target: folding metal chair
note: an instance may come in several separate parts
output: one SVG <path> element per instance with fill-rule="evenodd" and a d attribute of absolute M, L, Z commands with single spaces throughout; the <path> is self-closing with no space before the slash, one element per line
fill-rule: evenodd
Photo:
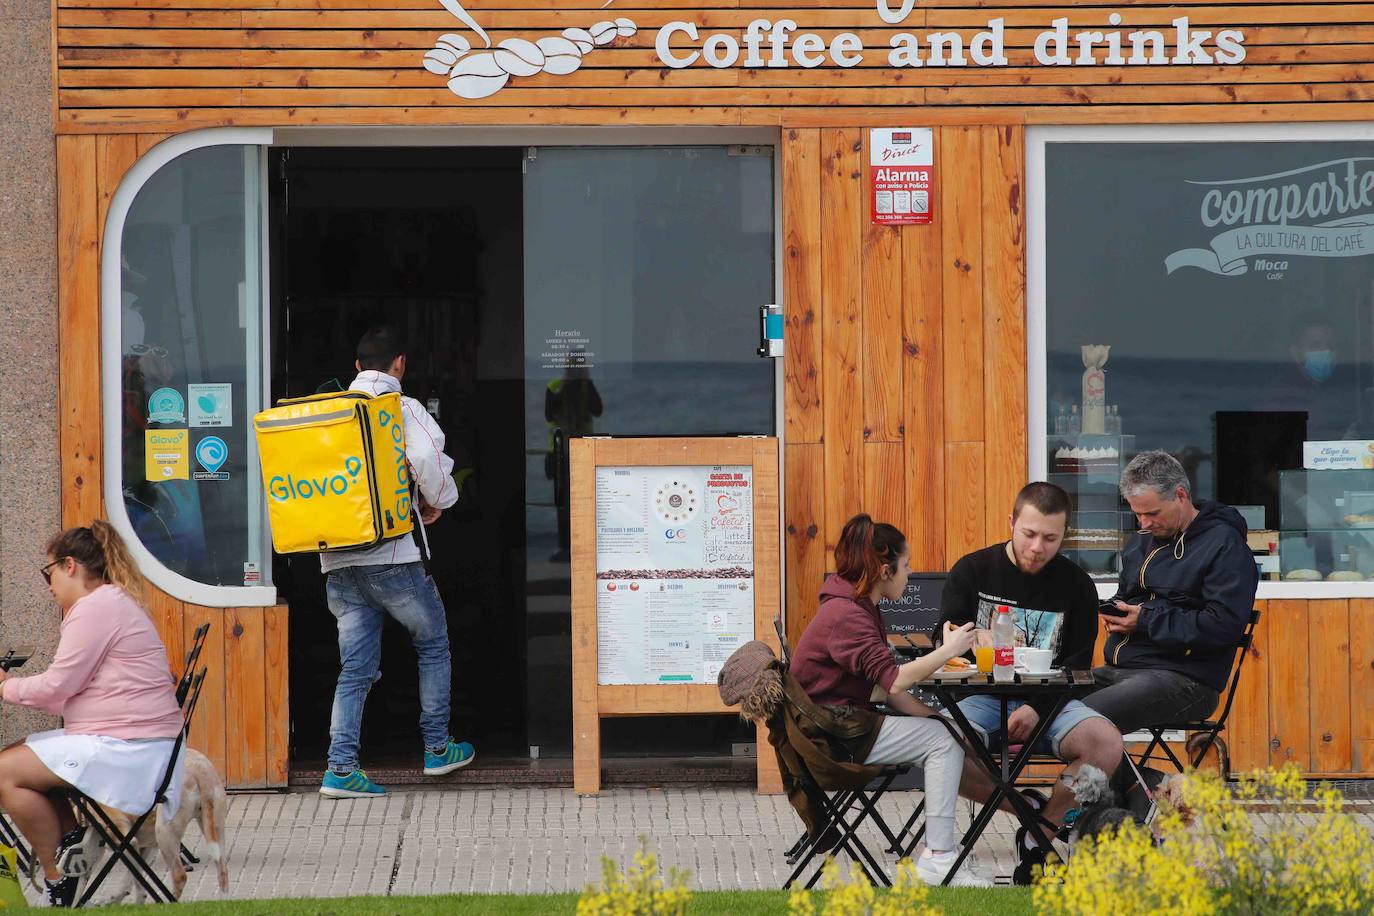
<path fill-rule="evenodd" d="M 1221 735 L 1229 718 L 1245 661 L 1253 644 L 1254 632 L 1260 618 L 1260 611 L 1252 608 L 1244 631 L 1236 645 L 1237 657 L 1225 691 L 1225 700 L 1217 717 L 1208 719 L 1159 723 L 1145 727 L 1152 737 L 1144 751 L 1133 759 L 1129 751 L 1124 757 L 1135 781 L 1144 791 L 1149 803 L 1144 822 L 1151 823 L 1158 811 L 1158 804 L 1153 791 L 1142 771 L 1152 762 L 1169 761 L 1179 774 L 1190 768 L 1196 768 L 1213 748 L 1218 745 L 1223 749 L 1227 746 Z M 1165 739 L 1165 731 L 1183 731 L 1201 737 L 1196 747 L 1188 752 L 1188 764 L 1184 763 Z M 1229 777 L 1229 772 L 1222 772 L 1223 778 Z"/>
<path fill-rule="evenodd" d="M 1254 632 L 1260 618 L 1260 611 L 1256 609 L 1250 612 L 1246 627 L 1236 646 L 1237 657 L 1225 693 L 1225 700 L 1218 717 L 1194 721 L 1163 723 L 1147 727 L 1152 737 L 1144 752 L 1135 759 L 1135 765 L 1142 767 L 1153 761 L 1169 760 L 1179 773 L 1191 767 L 1195 768 L 1218 743 L 1224 748 L 1225 743 L 1221 736 L 1231 711 L 1245 661 L 1252 647 Z M 1203 737 L 1194 750 L 1188 753 L 1188 765 L 1183 762 L 1165 740 L 1164 731 L 1186 731 Z M 1156 753 L 1157 749 L 1163 752 L 1162 757 Z"/>
<path fill-rule="evenodd" d="M 164 802 L 200 696 L 207 669 L 203 668 L 192 677 L 189 668 L 181 679 L 189 684 L 183 694 L 179 683 L 178 694 L 187 697 L 183 709 L 183 725 L 174 743 L 168 764 L 151 807 L 135 819 L 127 832 L 121 829 L 99 804 L 75 789 L 67 794 L 73 805 L 109 852 L 98 872 L 86 881 L 75 906 L 86 906 L 117 863 L 121 861 L 154 902 L 175 902 L 176 898 L 151 866 L 133 845 L 135 838 L 148 819 L 155 816 L 159 805 Z"/>
<path fill-rule="evenodd" d="M 194 631 L 192 649 L 188 651 L 182 675 L 178 680 L 176 691 L 176 699 L 179 706 L 184 708 L 187 694 L 191 686 L 191 676 L 200 657 L 211 623 L 205 622 Z M 180 847 L 180 855 L 189 872 L 201 861 L 183 843 Z"/>
<path fill-rule="evenodd" d="M 22 836 L 4 813 L 0 811 L 0 841 L 14 849 L 18 866 L 22 874 L 32 875 L 35 863 L 31 852 L 24 842 Z M 17 650 L 10 648 L 0 659 L 0 669 L 7 672 L 17 665 L 21 665 L 31 654 L 31 650 Z M 23 658 L 15 660 L 17 651 Z"/>
<path fill-rule="evenodd" d="M 22 838 L 18 831 L 5 815 L 0 812 L 0 842 L 13 848 L 16 853 L 17 866 L 22 874 L 28 875 L 32 874 L 35 862 L 29 849 L 24 843 Z"/>
<path fill-rule="evenodd" d="M 858 830 L 866 822 L 871 822 L 883 834 L 891 850 L 900 847 L 897 838 L 877 808 L 877 802 L 890 788 L 894 780 L 912 769 L 907 765 L 880 766 L 878 778 L 863 787 L 835 789 L 824 786 L 814 776 L 799 755 L 793 752 L 793 764 L 800 772 L 793 774 L 806 792 L 819 801 L 825 818 L 814 839 L 805 829 L 785 854 L 785 862 L 795 867 L 784 885 L 785 890 L 799 879 L 816 857 L 834 850 L 843 850 L 857 864 L 872 884 L 890 886 L 891 882 L 883 868 L 858 836 Z M 779 617 L 774 622 L 785 669 L 790 668 L 792 655 Z M 809 889 L 818 882 L 823 865 L 818 863 L 804 886 Z M 799 706 L 789 695 L 785 702 Z"/>
<path fill-rule="evenodd" d="M 867 848 L 858 832 L 865 822 L 871 822 L 893 843 L 895 838 L 877 808 L 877 803 L 896 778 L 911 769 L 906 765 L 881 766 L 874 782 L 859 788 L 828 786 L 816 777 L 799 753 L 793 748 L 787 766 L 806 793 L 819 802 L 823 817 L 814 838 L 806 831 L 787 853 L 787 862 L 795 867 L 783 887 L 787 889 L 798 880 L 817 857 L 833 850 L 842 850 L 856 862 L 869 881 L 876 885 L 890 886 L 891 882 L 882 866 Z M 818 863 L 804 885 L 810 890 L 820 879 L 823 863 Z M 789 692 L 785 702 L 820 724 Z M 800 686 L 792 681 L 793 688 L 800 694 Z"/>

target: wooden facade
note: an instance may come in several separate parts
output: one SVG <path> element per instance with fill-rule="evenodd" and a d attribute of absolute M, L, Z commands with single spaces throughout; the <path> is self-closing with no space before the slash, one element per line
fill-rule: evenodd
<path fill-rule="evenodd" d="M 1365 120 L 1374 115 L 1374 6 L 1360 3 L 1172 4 L 1127 0 L 1110 8 L 1075 0 L 1039 7 L 1020 0 L 925 0 L 898 26 L 883 24 L 871 0 L 795 0 L 782 10 L 761 0 L 632 0 L 603 11 L 603 0 L 471 0 L 464 6 L 492 39 L 538 38 L 614 16 L 630 17 L 639 31 L 593 51 L 574 74 L 517 77 L 487 99 L 462 100 L 420 64 L 438 36 L 466 29 L 435 0 L 56 0 L 55 49 L 61 340 L 60 397 L 64 519 L 77 524 L 101 513 L 98 268 L 104 211 L 124 171 L 164 135 L 211 126 L 634 125 L 765 125 L 779 128 L 786 321 L 784 487 L 785 594 L 789 634 L 794 641 L 814 611 L 816 589 L 844 519 L 862 509 L 890 519 L 911 535 L 914 569 L 943 570 L 962 554 L 1003 537 L 1012 498 L 1027 476 L 1025 125 Z M 1374 725 L 1356 713 L 1374 686 L 1374 600 L 1268 600 L 1230 733 L 1235 768 L 1293 761 L 1311 774 L 1374 774 Z M 206 609 L 160 597 L 155 608 L 170 646 L 180 645 L 200 620 L 212 619 L 212 676 L 195 737 L 236 785 L 282 785 L 286 776 L 286 609 Z M 853 31 L 867 49 L 859 67 L 667 68 L 655 54 L 655 32 L 674 19 L 740 38 L 749 21 L 785 17 L 826 39 Z M 1185 15 L 1196 28 L 1244 30 L 1246 61 L 1234 66 L 1041 66 L 1032 59 L 1034 37 L 1062 15 L 1072 31 L 1160 28 Z M 867 127 L 935 125 L 939 170 L 934 226 L 875 227 L 867 220 Z M 1008 66 L 892 68 L 885 58 L 893 34 L 945 29 L 969 39 L 993 17 L 1004 18 Z"/>
<path fill-rule="evenodd" d="M 99 236 L 110 200 L 128 168 L 164 135 L 59 136 L 57 142 L 59 185 L 59 415 L 59 445 L 63 468 L 62 513 L 64 525 L 86 524 L 103 514 L 101 391 L 99 377 Z M 149 605 L 175 668 L 179 671 L 194 631 L 201 623 L 211 623 L 201 661 L 208 671 L 190 741 L 213 761 L 229 785 L 241 788 L 284 786 L 287 780 L 288 730 L 287 681 L 287 607 L 208 608 L 191 605 L 153 591 Z"/>

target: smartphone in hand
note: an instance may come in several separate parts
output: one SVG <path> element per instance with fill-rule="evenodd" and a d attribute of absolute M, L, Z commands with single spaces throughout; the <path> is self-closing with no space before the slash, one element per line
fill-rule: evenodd
<path fill-rule="evenodd" d="M 1098 610 L 1099 614 L 1118 618 L 1126 616 L 1126 612 L 1118 608 L 1114 601 L 1099 601 Z"/>

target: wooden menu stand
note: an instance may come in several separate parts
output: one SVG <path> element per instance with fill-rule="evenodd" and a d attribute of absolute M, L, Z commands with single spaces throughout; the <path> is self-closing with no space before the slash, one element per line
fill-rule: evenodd
<path fill-rule="evenodd" d="M 597 467 L 693 466 L 751 466 L 753 483 L 754 637 L 779 650 L 771 624 L 780 611 L 780 526 L 778 441 L 774 438 L 761 438 L 573 439 L 571 443 L 570 529 L 572 562 L 572 639 L 574 791 L 580 794 L 597 794 L 601 785 L 600 721 L 602 717 L 701 714 L 729 714 L 737 711 L 723 705 L 716 684 L 652 684 L 606 685 L 599 682 L 597 587 L 596 474 Z M 758 792 L 772 795 L 781 791 L 781 778 L 763 726 L 759 726 L 757 737 Z"/>

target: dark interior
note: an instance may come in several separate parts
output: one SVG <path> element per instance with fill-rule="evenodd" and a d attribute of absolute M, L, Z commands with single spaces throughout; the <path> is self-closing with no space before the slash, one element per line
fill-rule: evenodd
<path fill-rule="evenodd" d="M 447 610 L 453 659 L 453 734 L 476 744 L 480 758 L 566 757 L 571 750 L 570 567 L 566 541 L 567 485 L 566 447 L 550 452 L 545 378 L 530 376 L 527 347 L 525 150 L 516 148 L 293 148 L 272 151 L 271 238 L 273 305 L 272 397 L 277 399 L 348 387 L 357 339 L 370 325 L 384 322 L 402 331 L 409 349 L 404 391 L 438 414 L 461 497 L 430 530 L 433 575 Z M 755 358 L 756 317 L 752 311 L 684 287 L 669 273 L 654 265 L 645 274 L 673 287 L 703 320 L 680 339 L 691 352 L 711 353 L 706 334 L 723 334 L 742 353 L 717 364 L 641 360 L 621 375 L 596 380 L 607 407 L 594 432 L 615 435 L 711 435 L 772 432 L 772 363 Z M 328 608 L 316 555 L 275 558 L 274 580 L 289 611 L 292 770 L 311 770 L 324 760 L 338 657 L 336 624 Z M 363 766 L 416 766 L 419 760 L 418 677 L 407 633 L 390 620 L 383 635 L 382 676 L 368 697 L 362 732 Z M 602 746 L 605 756 L 729 756 L 735 744 L 754 741 L 754 732 L 732 715 L 603 720 Z M 721 255 L 712 226 L 685 220 L 653 250 L 680 254 L 677 270 L 709 276 Z M 770 232 L 757 235 L 758 252 L 733 252 L 771 278 Z M 570 180 L 604 193 L 600 178 L 577 176 Z M 732 393 L 752 410 L 719 410 Z M 697 194 L 712 187 L 710 174 L 696 173 Z M 559 302 L 556 312 L 577 321 L 574 306 Z M 640 333 L 654 341 L 657 322 L 646 321 Z M 708 219 L 738 219 L 701 205 Z M 689 158 L 665 152 L 679 170 Z M 582 308 L 602 308 L 595 295 Z"/>
<path fill-rule="evenodd" d="M 411 346 L 403 389 L 437 413 L 460 484 L 460 500 L 428 532 L 433 556 L 432 571 L 448 612 L 454 672 L 452 726 L 456 737 L 474 739 L 486 754 L 523 754 L 523 720 L 524 522 L 524 477 L 522 465 L 524 396 L 521 374 L 521 240 L 517 205 L 521 189 L 520 150 L 502 149 L 295 149 L 274 151 L 274 255 L 275 307 L 274 398 L 348 387 L 356 342 L 366 327 L 383 322 L 400 329 Z M 335 622 L 327 606 L 317 557 L 276 558 L 276 582 L 290 609 L 291 759 L 296 762 L 324 759 L 338 657 Z M 419 756 L 417 671 L 408 635 L 390 619 L 383 637 L 382 677 L 369 696 L 363 726 L 364 761 L 403 762 Z M 484 336 L 481 332 L 498 313 L 502 322 L 516 322 L 516 333 Z"/>

